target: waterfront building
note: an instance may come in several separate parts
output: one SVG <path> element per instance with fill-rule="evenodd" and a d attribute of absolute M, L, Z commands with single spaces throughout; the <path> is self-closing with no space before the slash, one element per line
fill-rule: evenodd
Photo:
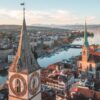
<path fill-rule="evenodd" d="M 14 60 L 12 64 L 9 69 L 8 80 L 9 94 L 8 99 L 11 100 L 41 100 L 41 90 L 40 73 L 40 68 L 37 63 L 36 58 L 35 60 L 33 53 L 32 55 L 31 47 L 29 42 L 29 38 L 27 32 L 25 17 L 25 8 L 23 8 L 23 23 L 21 32 L 20 37 L 18 49 Z"/>
<path fill-rule="evenodd" d="M 87 73 L 92 75 L 91 76 L 96 78 L 100 78 L 100 52 L 97 52 L 97 49 L 96 51 L 94 46 L 90 46 L 88 41 L 87 30 L 87 26 L 85 21 L 85 26 L 84 39 L 84 43 L 82 47 L 82 54 L 79 59 L 78 62 L 78 70 L 84 72 L 89 72 Z"/>
<path fill-rule="evenodd" d="M 46 88 L 54 90 L 56 94 L 56 100 L 66 100 L 67 92 L 72 85 L 75 81 L 75 79 L 73 73 L 68 70 L 62 68 L 65 67 L 62 65 L 64 64 L 60 62 L 49 66 L 48 66 L 47 70 L 45 69 L 46 70 L 42 70 L 42 73 L 41 78 L 42 82 L 40 83 L 42 83 L 42 87 L 45 92 L 45 90 Z"/>

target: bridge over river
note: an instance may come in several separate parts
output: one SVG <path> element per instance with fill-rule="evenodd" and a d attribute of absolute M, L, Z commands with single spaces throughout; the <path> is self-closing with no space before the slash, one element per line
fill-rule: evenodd
<path fill-rule="evenodd" d="M 60 47 L 63 48 L 67 48 L 65 47 L 72 48 L 82 48 L 82 45 L 76 44 L 64 44 Z"/>

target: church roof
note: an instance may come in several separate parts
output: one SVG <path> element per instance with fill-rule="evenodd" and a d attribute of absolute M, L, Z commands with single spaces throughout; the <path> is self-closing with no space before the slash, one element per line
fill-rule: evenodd
<path fill-rule="evenodd" d="M 32 55 L 31 47 L 29 41 L 29 37 L 27 33 L 26 23 L 25 18 L 25 7 L 23 10 L 23 23 L 20 36 L 19 44 L 15 59 L 14 60 L 12 64 L 13 65 L 11 65 L 9 70 L 11 71 L 22 72 L 26 73 L 30 73 L 40 68 L 35 58 L 34 57 L 33 53 Z"/>
<path fill-rule="evenodd" d="M 85 25 L 84 38 L 84 46 L 89 47 L 88 39 L 87 28 L 86 22 L 85 21 Z"/>

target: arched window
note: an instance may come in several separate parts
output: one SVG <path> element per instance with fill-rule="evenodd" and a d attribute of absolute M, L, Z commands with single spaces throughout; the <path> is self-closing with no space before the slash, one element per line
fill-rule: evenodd
<path fill-rule="evenodd" d="M 80 62 L 79 69 L 82 69 L 82 64 Z"/>
<path fill-rule="evenodd" d="M 92 64 L 90 64 L 89 69 L 89 71 L 93 71 Z"/>
<path fill-rule="evenodd" d="M 83 55 L 85 55 L 85 49 L 83 52 Z"/>

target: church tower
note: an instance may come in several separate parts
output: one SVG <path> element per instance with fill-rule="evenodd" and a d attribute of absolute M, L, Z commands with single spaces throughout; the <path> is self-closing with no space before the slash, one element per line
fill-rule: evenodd
<path fill-rule="evenodd" d="M 89 53 L 89 45 L 88 40 L 87 27 L 86 22 L 85 20 L 85 25 L 84 38 L 84 44 L 82 48 L 82 60 L 83 62 L 87 62 L 88 61 Z"/>
<path fill-rule="evenodd" d="M 8 79 L 9 81 L 8 85 L 9 87 L 9 100 L 41 100 L 41 90 L 40 73 L 40 68 L 37 63 L 36 58 L 35 60 L 33 53 L 32 55 L 31 47 L 29 42 L 29 38 L 27 32 L 25 17 L 25 6 L 23 9 L 23 23 L 20 36 L 19 44 L 15 59 L 14 60 L 12 64 L 9 69 Z"/>

